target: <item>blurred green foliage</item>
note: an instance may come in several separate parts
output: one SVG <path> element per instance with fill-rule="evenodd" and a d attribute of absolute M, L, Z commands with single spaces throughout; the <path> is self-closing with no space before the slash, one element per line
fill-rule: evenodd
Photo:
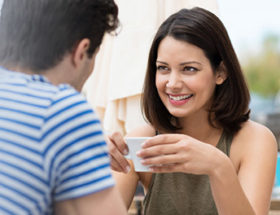
<path fill-rule="evenodd" d="M 248 83 L 250 90 L 251 91 L 266 97 L 270 96 L 274 96 L 280 89 L 280 46 L 279 42 L 280 40 L 277 35 L 270 34 L 265 37 L 263 41 L 262 48 L 261 52 L 257 55 L 252 56 L 248 57 L 247 61 L 242 67 L 244 71 L 246 79 Z"/>

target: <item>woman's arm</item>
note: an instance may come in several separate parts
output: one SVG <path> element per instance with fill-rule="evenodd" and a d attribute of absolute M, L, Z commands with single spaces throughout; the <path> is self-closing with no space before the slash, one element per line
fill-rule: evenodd
<path fill-rule="evenodd" d="M 271 194 L 274 182 L 275 172 L 277 157 L 277 143 L 272 133 L 266 127 L 250 121 L 246 123 L 242 129 L 234 139 L 232 146 L 230 155 L 231 159 L 222 163 L 220 168 L 215 169 L 210 177 L 211 188 L 219 213 L 228 215 L 231 214 L 247 215 L 252 214 L 261 215 L 268 214 L 270 203 Z M 236 168 L 238 169 L 236 174 Z"/>
<path fill-rule="evenodd" d="M 124 158 L 124 153 L 122 153 L 126 148 L 124 138 L 118 133 L 113 133 L 108 139 L 109 151 L 112 158 L 111 163 L 112 169 L 114 170 L 113 174 L 116 181 L 117 187 L 122 197 L 128 210 L 132 202 L 139 180 L 140 180 L 139 173 L 135 172 L 133 163 L 131 161 Z M 138 128 L 128 133 L 126 137 L 145 137 L 154 136 L 155 132 L 153 128 L 149 125 L 145 125 Z M 129 171 L 128 168 L 126 168 L 129 167 Z"/>
<path fill-rule="evenodd" d="M 133 200 L 134 195 L 138 184 L 139 178 L 138 174 L 134 171 L 133 165 L 132 162 L 128 162 L 130 163 L 132 167 L 129 173 L 126 174 L 124 173 L 114 171 L 113 174 L 116 181 L 118 191 L 119 191 L 124 202 L 128 210 Z"/>

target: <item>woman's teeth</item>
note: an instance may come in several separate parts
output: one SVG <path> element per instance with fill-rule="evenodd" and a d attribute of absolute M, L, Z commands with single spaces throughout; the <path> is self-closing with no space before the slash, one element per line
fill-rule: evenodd
<path fill-rule="evenodd" d="M 169 98 L 176 101 L 184 100 L 189 98 L 193 95 L 191 93 L 191 95 L 177 96 L 173 96 L 169 95 Z"/>

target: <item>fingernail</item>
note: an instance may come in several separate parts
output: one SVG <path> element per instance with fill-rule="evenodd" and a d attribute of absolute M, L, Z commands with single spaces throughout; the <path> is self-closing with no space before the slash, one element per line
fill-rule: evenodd
<path fill-rule="evenodd" d="M 125 171 L 125 173 L 129 173 L 131 168 L 129 167 L 131 166 L 126 166 Z"/>
<path fill-rule="evenodd" d="M 127 155 L 128 154 L 128 150 L 126 149 L 124 149 L 123 152 L 124 155 Z"/>

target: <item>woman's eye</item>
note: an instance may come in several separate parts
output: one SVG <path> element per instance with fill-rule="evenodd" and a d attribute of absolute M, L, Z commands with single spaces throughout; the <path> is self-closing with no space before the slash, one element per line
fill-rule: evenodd
<path fill-rule="evenodd" d="M 169 70 L 168 67 L 164 66 L 157 66 L 157 70 L 160 71 L 168 71 Z"/>
<path fill-rule="evenodd" d="M 194 72 L 198 71 L 198 69 L 194 67 L 186 66 L 188 67 L 184 67 L 183 70 L 183 71 Z"/>

